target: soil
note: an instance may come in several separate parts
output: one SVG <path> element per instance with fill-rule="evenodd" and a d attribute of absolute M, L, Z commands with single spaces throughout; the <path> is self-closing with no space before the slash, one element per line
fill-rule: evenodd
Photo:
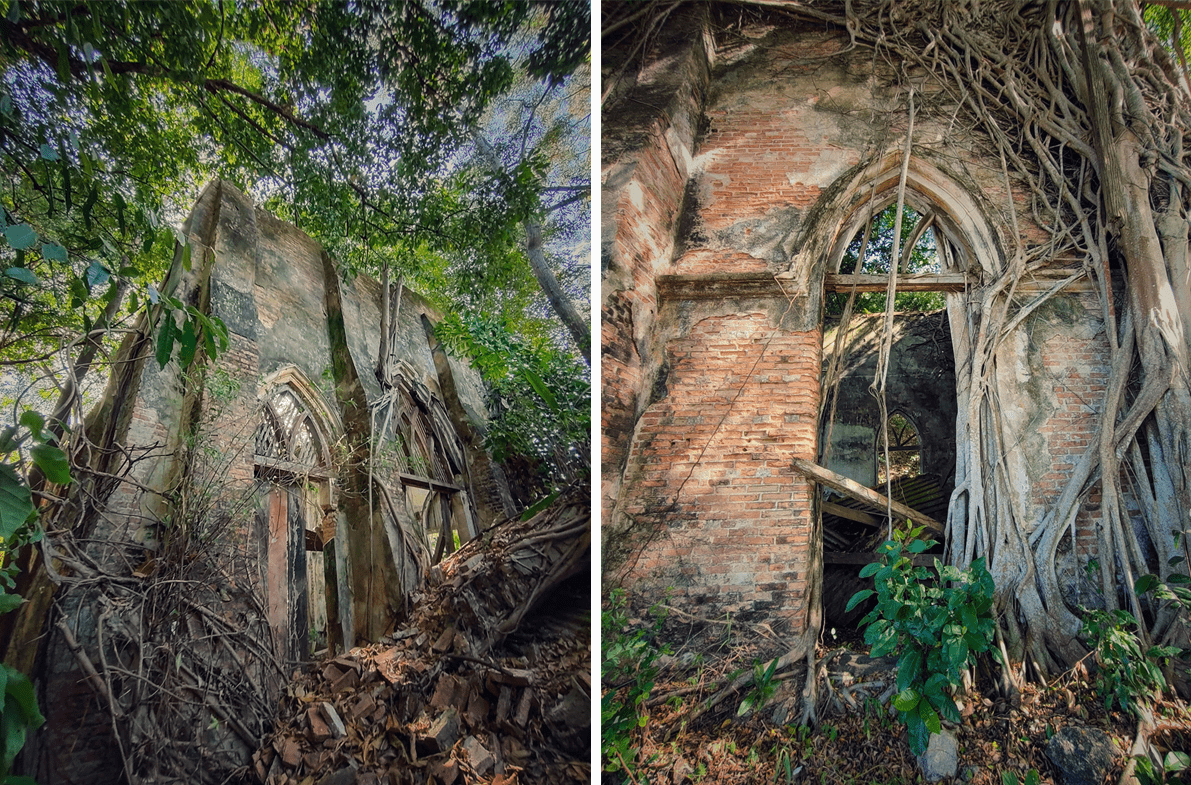
<path fill-rule="evenodd" d="M 672 656 L 665 657 L 648 703 L 648 723 L 640 730 L 636 777 L 605 774 L 603 782 L 667 783 L 806 783 L 871 785 L 924 782 L 906 733 L 889 704 L 895 673 L 892 659 L 872 660 L 855 629 L 824 633 L 817 653 L 819 723 L 814 729 L 800 726 L 805 665 L 775 676 L 772 694 L 760 709 L 738 714 L 742 702 L 756 691 L 746 688 L 690 722 L 692 703 L 704 701 L 743 669 L 768 662 L 784 653 L 779 636 L 763 625 L 711 623 L 670 618 L 665 638 L 684 632 Z M 1011 699 L 1000 697 L 991 672 L 979 671 L 968 695 L 958 697 L 965 720 L 956 730 L 959 747 L 958 775 L 947 782 L 993 785 L 1024 781 L 1029 770 L 1038 771 L 1041 783 L 1058 783 L 1057 774 L 1044 753 L 1049 737 L 1066 726 L 1085 726 L 1105 730 L 1122 750 L 1106 782 L 1117 783 L 1136 732 L 1136 720 L 1118 709 L 1109 712 L 1094 691 L 1094 678 L 1082 664 L 1043 685 L 1028 684 Z M 1153 737 L 1159 751 L 1191 750 L 1191 712 L 1182 700 L 1161 700 L 1155 709 L 1161 731 Z"/>

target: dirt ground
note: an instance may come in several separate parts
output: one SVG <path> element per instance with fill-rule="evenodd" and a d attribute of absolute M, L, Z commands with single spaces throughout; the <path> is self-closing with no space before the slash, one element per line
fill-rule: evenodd
<path fill-rule="evenodd" d="M 807 670 L 802 665 L 774 678 L 775 690 L 761 709 L 739 714 L 739 706 L 751 693 L 747 687 L 691 721 L 692 708 L 708 698 L 733 675 L 784 654 L 779 633 L 763 625 L 754 626 L 729 620 L 709 623 L 671 615 L 665 638 L 683 641 L 660 661 L 661 669 L 647 705 L 648 721 L 639 731 L 640 752 L 637 776 L 605 775 L 604 782 L 667 783 L 805 783 L 865 785 L 924 782 L 903 726 L 891 715 L 888 697 L 895 677 L 891 660 L 871 660 L 855 631 L 826 632 L 817 653 L 819 724 L 812 729 L 799 726 Z M 998 696 L 990 673 L 978 673 L 971 693 L 958 697 L 966 720 L 955 730 L 959 746 L 959 774 L 950 782 L 991 785 L 1024 780 L 1027 771 L 1038 770 L 1042 783 L 1057 783 L 1056 774 L 1044 752 L 1051 735 L 1068 725 L 1098 728 L 1109 734 L 1123 751 L 1130 749 L 1137 727 L 1134 719 L 1118 710 L 1109 713 L 1092 689 L 1093 676 L 1080 666 L 1041 685 L 1028 685 L 1011 701 Z M 1185 702 L 1166 700 L 1156 707 L 1160 730 L 1154 744 L 1162 751 L 1191 749 L 1191 712 Z M 1106 782 L 1116 783 L 1127 760 L 1122 752 Z"/>

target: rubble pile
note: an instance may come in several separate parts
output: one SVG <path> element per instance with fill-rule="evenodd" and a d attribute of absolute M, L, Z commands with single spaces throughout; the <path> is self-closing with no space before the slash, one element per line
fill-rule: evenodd
<path fill-rule="evenodd" d="M 472 542 L 431 571 L 425 591 L 415 599 L 409 620 L 383 641 L 321 661 L 296 674 L 281 703 L 277 728 L 252 758 L 253 779 L 268 785 L 471 785 L 548 785 L 589 781 L 591 637 L 589 590 L 590 504 L 587 495 L 554 505 L 527 522 L 506 524 Z"/>

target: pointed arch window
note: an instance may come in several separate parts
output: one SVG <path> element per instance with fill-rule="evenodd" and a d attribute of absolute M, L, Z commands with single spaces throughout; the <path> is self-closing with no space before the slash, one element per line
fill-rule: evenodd
<path fill-rule="evenodd" d="M 261 423 L 256 431 L 254 443 L 257 467 L 288 472 L 292 474 L 326 478 L 329 474 L 329 459 L 324 441 L 313 417 L 290 387 L 284 384 L 275 389 L 263 408 Z"/>

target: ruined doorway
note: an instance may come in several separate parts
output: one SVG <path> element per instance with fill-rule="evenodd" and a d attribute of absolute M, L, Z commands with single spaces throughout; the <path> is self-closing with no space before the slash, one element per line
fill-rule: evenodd
<path fill-rule="evenodd" d="M 939 526 L 922 534 L 939 542 L 927 558 L 942 556 L 946 545 L 943 528 L 956 474 L 955 434 L 958 403 L 946 292 L 956 290 L 946 274 L 955 268 L 946 236 L 935 233 L 935 216 L 904 205 L 897 262 L 893 258 L 896 204 L 889 204 L 856 229 L 839 260 L 838 273 L 828 274 L 825 289 L 823 384 L 824 400 L 820 425 L 820 466 L 907 507 Z M 845 604 L 855 591 L 869 584 L 858 577 L 862 566 L 875 560 L 875 551 L 905 516 L 896 515 L 891 523 L 884 507 L 823 485 L 820 504 L 823 532 L 825 633 L 845 638 L 855 635 L 854 625 L 867 609 L 844 613 Z M 899 278 L 891 315 L 886 314 L 888 275 L 895 264 Z M 884 373 L 883 393 L 877 379 Z"/>
<path fill-rule="evenodd" d="M 331 462 L 325 432 L 305 401 L 301 386 L 293 379 L 271 387 L 262 407 L 261 420 L 254 437 L 254 462 L 260 502 L 258 518 L 268 621 L 280 656 L 293 661 L 307 659 L 311 651 L 326 646 L 328 621 L 327 561 L 323 550 L 334 538 L 334 526 L 324 526 L 324 511 L 332 508 Z"/>

